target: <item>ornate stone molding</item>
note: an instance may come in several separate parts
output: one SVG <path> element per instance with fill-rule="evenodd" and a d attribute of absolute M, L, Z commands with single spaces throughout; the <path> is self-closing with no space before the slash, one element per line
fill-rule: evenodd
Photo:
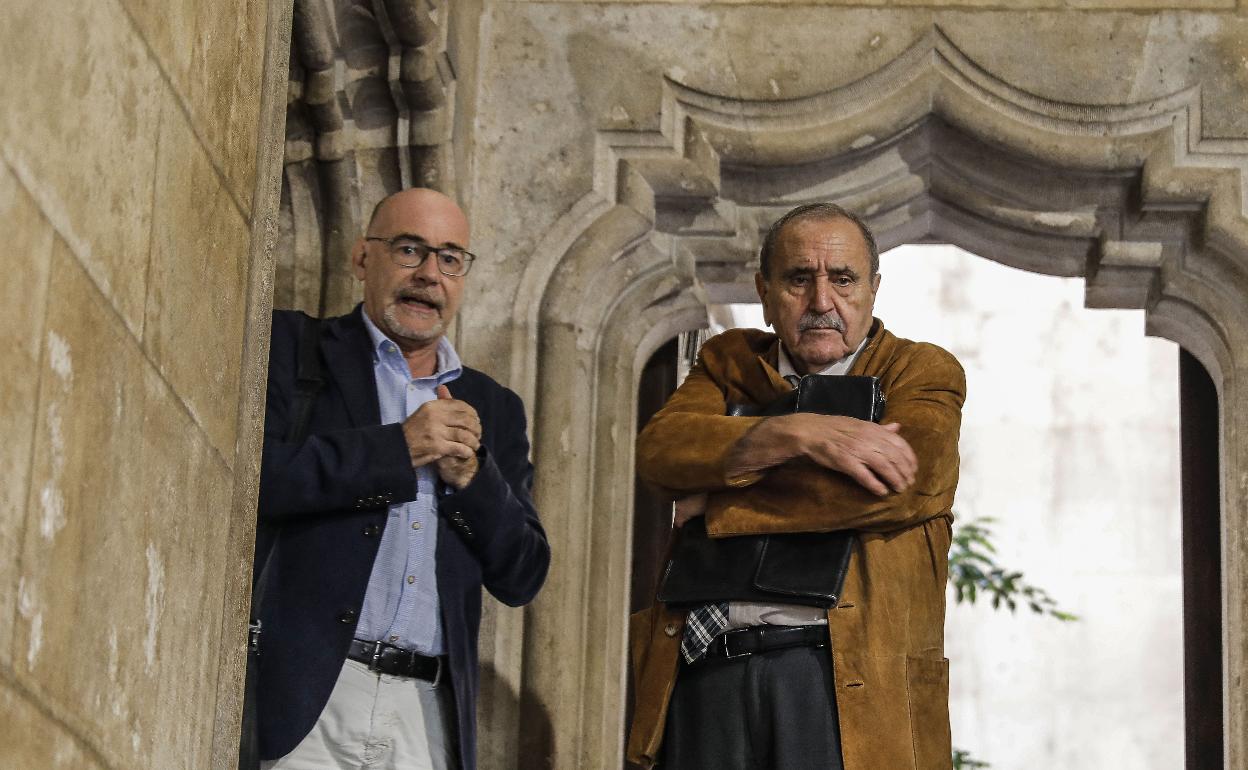
<path fill-rule="evenodd" d="M 597 133 L 593 189 L 545 234 L 527 261 L 514 304 L 511 383 L 535 406 L 535 451 L 540 469 L 557 466 L 566 483 L 538 486 L 554 550 L 562 555 L 552 579 L 526 625 L 526 714 L 540 713 L 553 724 L 552 746 L 528 747 L 555 758 L 555 767 L 619 767 L 632 499 L 635 386 L 643 362 L 666 338 L 705 323 L 699 309 L 708 301 L 748 300 L 760 229 L 782 211 L 806 200 L 835 199 L 867 215 L 884 248 L 912 241 L 952 242 L 1005 264 L 1052 275 L 1085 277 L 1089 306 L 1142 308 L 1149 332 L 1178 341 L 1206 364 L 1227 404 L 1243 402 L 1248 372 L 1248 218 L 1244 215 L 1248 141 L 1203 139 L 1199 86 L 1137 104 L 1102 106 L 1052 102 L 1013 87 L 967 58 L 935 27 L 889 66 L 843 88 L 798 99 L 753 101 L 706 94 L 665 79 L 659 131 Z M 1243 671 L 1248 659 L 1248 419 L 1227 409 L 1223 416 L 1225 670 Z M 1227 767 L 1248 767 L 1248 683 L 1227 677 Z"/>
<path fill-rule="evenodd" d="M 405 186 L 420 185 L 452 191 L 447 154 L 454 77 L 446 52 L 446 31 L 451 4 L 418 0 L 296 0 L 288 103 L 280 253 L 275 284 L 275 305 L 326 314 L 343 312 L 353 304 L 357 290 L 345 263 L 349 248 L 376 201 Z"/>

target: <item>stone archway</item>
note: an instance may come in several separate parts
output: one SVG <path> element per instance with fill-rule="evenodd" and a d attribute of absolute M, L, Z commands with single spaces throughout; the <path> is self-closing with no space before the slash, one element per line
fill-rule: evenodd
<path fill-rule="evenodd" d="M 1048 101 L 1010 86 L 966 57 L 937 27 L 888 65 L 848 86 L 796 100 L 760 102 L 718 96 L 664 81 L 660 131 L 597 133 L 593 188 L 539 242 L 523 273 L 511 326 L 511 383 L 534 402 L 539 499 L 558 560 L 542 598 L 527 616 L 521 737 L 545 734 L 522 725 L 539 713 L 555 726 L 550 745 L 527 746 L 566 768 L 620 767 L 633 463 L 632 443 L 637 375 L 650 353 L 673 334 L 703 325 L 705 303 L 750 299 L 750 277 L 760 228 L 782 210 L 809 199 L 835 199 L 867 215 L 883 248 L 914 241 L 947 241 L 1013 266 L 1051 275 L 1085 277 L 1089 306 L 1144 309 L 1147 333 L 1172 339 L 1194 354 L 1211 374 L 1224 404 L 1241 403 L 1248 394 L 1248 308 L 1240 298 L 1248 282 L 1248 222 L 1244 211 L 1248 142 L 1202 139 L 1199 88 L 1126 106 L 1094 107 Z M 1223 534 L 1224 672 L 1241 672 L 1248 656 L 1248 417 L 1223 408 L 1221 425 Z M 1248 760 L 1248 683 L 1226 674 L 1226 766 L 1241 769 Z"/>

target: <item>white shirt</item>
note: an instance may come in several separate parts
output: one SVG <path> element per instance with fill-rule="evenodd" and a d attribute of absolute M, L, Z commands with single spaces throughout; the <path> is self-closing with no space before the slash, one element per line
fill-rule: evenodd
<path fill-rule="evenodd" d="M 729 609 L 727 630 L 766 624 L 792 626 L 827 624 L 826 611 L 817 607 L 793 604 L 769 604 L 750 602 L 729 602 Z M 844 358 L 834 362 L 817 374 L 823 375 L 843 375 L 847 373 L 866 344 L 866 337 L 856 350 Z M 780 344 L 778 372 L 784 377 L 798 374 L 792 364 L 783 344 Z"/>

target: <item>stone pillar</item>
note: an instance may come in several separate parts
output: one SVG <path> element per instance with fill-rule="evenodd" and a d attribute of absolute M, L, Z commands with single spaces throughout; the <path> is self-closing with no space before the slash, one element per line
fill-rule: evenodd
<path fill-rule="evenodd" d="M 0 514 L 0 766 L 19 768 L 232 767 L 236 753 L 271 290 L 271 251 L 275 240 L 290 0 L 256 0 L 90 3 L 60 8 L 20 0 L 6 5 L 0 40 L 5 73 L 0 86 L 0 218 L 7 240 L 1 310 L 9 342 L 0 349 L 0 430 L 5 471 Z"/>

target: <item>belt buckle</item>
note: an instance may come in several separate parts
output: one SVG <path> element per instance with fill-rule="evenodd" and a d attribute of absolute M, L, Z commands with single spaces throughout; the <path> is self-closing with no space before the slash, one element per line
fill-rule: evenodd
<path fill-rule="evenodd" d="M 378 673 L 382 673 L 379 664 L 382 652 L 383 642 L 379 640 L 372 642 L 373 648 L 369 665 L 369 670 Z"/>

